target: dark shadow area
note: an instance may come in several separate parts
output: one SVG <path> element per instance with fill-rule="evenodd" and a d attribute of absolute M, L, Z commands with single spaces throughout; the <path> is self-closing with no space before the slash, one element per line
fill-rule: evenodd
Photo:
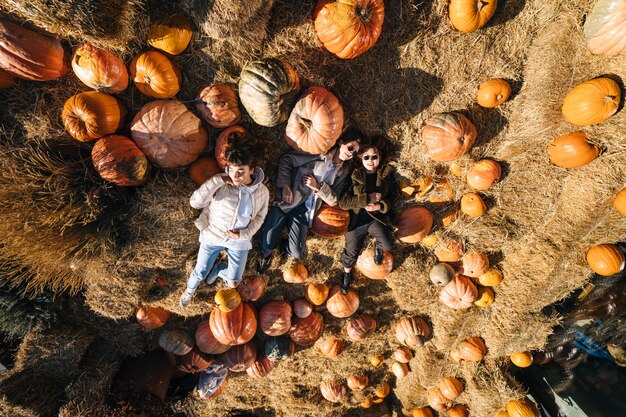
<path fill-rule="evenodd" d="M 491 20 L 487 23 L 486 27 L 491 27 L 501 25 L 512 20 L 518 16 L 526 6 L 526 0 L 501 0 Z"/>
<path fill-rule="evenodd" d="M 497 107 L 491 108 L 485 108 L 474 102 L 466 114 L 475 125 L 477 130 L 477 135 L 476 140 L 470 152 L 474 157 L 478 153 L 482 154 L 482 145 L 485 145 L 498 136 L 508 125 L 508 120 Z M 464 111 L 460 111 L 459 112 L 464 113 Z"/>

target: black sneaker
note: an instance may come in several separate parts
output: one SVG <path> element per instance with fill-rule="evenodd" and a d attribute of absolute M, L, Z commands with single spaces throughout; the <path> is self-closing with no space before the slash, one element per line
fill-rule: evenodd
<path fill-rule="evenodd" d="M 384 254 L 383 250 L 382 250 L 377 247 L 375 248 L 374 259 L 374 263 L 377 265 L 382 265 L 384 258 Z"/>
<path fill-rule="evenodd" d="M 346 272 L 344 271 L 342 275 L 342 279 L 341 290 L 343 295 L 347 294 L 347 293 L 350 288 L 350 287 L 353 277 L 351 272 Z"/>
<path fill-rule="evenodd" d="M 266 257 L 268 258 L 263 258 L 259 259 L 257 263 L 256 270 L 257 274 L 261 275 L 262 274 L 267 270 L 271 262 L 271 256 Z"/>

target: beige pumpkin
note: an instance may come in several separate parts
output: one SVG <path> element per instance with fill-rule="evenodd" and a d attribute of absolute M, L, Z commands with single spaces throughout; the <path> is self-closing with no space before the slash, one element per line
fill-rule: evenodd
<path fill-rule="evenodd" d="M 598 0 L 590 14 L 587 15 L 584 26 L 584 32 L 589 50 L 595 54 L 614 56 L 624 53 L 626 50 L 626 0 Z"/>
<path fill-rule="evenodd" d="M 474 278 L 478 278 L 486 272 L 489 267 L 489 261 L 486 255 L 483 253 L 475 251 L 469 251 L 464 255 L 462 263 L 463 275 Z"/>
<path fill-rule="evenodd" d="M 440 294 L 440 300 L 447 306 L 454 309 L 464 309 L 472 307 L 474 302 L 477 298 L 478 292 L 474 284 L 466 277 L 462 275 L 459 275 L 444 287 Z"/>

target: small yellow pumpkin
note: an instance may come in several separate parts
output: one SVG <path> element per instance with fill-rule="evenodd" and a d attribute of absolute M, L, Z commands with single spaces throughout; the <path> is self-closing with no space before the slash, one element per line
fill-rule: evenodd
<path fill-rule="evenodd" d="M 479 307 L 487 307 L 492 304 L 495 298 L 494 292 L 490 288 L 484 287 L 480 287 L 478 290 L 478 295 L 476 301 L 474 301 L 474 304 Z"/>
<path fill-rule="evenodd" d="M 239 292 L 233 288 L 228 289 L 220 290 L 215 294 L 214 299 L 220 310 L 224 312 L 230 312 L 234 310 L 239 306 L 241 302 L 241 298 Z"/>
<path fill-rule="evenodd" d="M 479 217 L 483 215 L 487 210 L 486 205 L 481 197 L 478 193 L 473 193 L 471 192 L 464 195 L 461 200 L 461 211 L 465 214 L 471 217 Z"/>
<path fill-rule="evenodd" d="M 374 356 L 370 357 L 370 362 L 373 366 L 377 367 L 381 365 L 384 361 L 384 356 L 380 355 L 378 356 Z"/>
<path fill-rule="evenodd" d="M 502 282 L 503 277 L 499 270 L 491 266 L 485 273 L 478 277 L 478 281 L 480 285 L 488 287 L 493 287 L 497 285 Z"/>
<path fill-rule="evenodd" d="M 165 21 L 150 29 L 147 38 L 147 42 L 155 48 L 173 55 L 178 55 L 184 51 L 190 42 L 192 35 L 192 28 L 189 19 L 181 15 L 175 15 L 165 20 Z"/>
<path fill-rule="evenodd" d="M 525 368 L 530 366 L 533 362 L 533 358 L 532 354 L 528 351 L 522 352 L 516 352 L 509 356 L 512 363 L 521 368 Z"/>

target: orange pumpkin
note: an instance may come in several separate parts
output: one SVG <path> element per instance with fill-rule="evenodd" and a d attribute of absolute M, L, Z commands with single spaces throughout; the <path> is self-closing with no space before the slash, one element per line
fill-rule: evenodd
<path fill-rule="evenodd" d="M 371 396 L 367 396 L 360 404 L 361 407 L 365 409 L 366 409 L 370 408 L 373 404 L 373 400 Z"/>
<path fill-rule="evenodd" d="M 588 142 L 586 134 L 582 130 L 555 138 L 548 147 L 548 154 L 551 163 L 559 167 L 566 168 L 576 168 L 587 164 L 597 158 L 600 151 L 599 147 Z"/>
<path fill-rule="evenodd" d="M 255 363 L 257 355 L 257 349 L 254 341 L 252 340 L 247 343 L 231 347 L 231 348 L 219 356 L 219 360 L 230 370 L 234 372 L 243 372 Z"/>
<path fill-rule="evenodd" d="M 71 63 L 73 71 L 79 80 L 92 89 L 105 93 L 111 94 L 123 91 L 128 87 L 129 79 L 129 75 L 124 63 L 120 58 L 110 51 L 96 47 L 88 43 L 84 43 L 75 50 Z"/>
<path fill-rule="evenodd" d="M 159 52 L 155 51 L 146 51 L 138 55 L 131 61 L 130 66 L 131 79 L 142 94 L 150 97 L 162 99 L 174 97 L 180 89 L 182 82 L 182 77 L 180 72 L 176 66 L 166 56 Z"/>
<path fill-rule="evenodd" d="M 480 285 L 491 287 L 496 286 L 501 282 L 503 278 L 501 273 L 497 269 L 490 267 L 485 273 L 478 278 L 478 281 Z"/>
<path fill-rule="evenodd" d="M 489 288 L 485 287 L 479 287 L 477 297 L 473 304 L 479 307 L 487 307 L 492 304 L 495 299 L 495 295 L 493 291 Z"/>
<path fill-rule="evenodd" d="M 591 13 L 586 16 L 584 27 L 584 32 L 589 50 L 594 54 L 598 54 L 610 56 L 616 56 L 626 51 L 626 3 L 622 0 L 598 0 Z"/>
<path fill-rule="evenodd" d="M 374 395 L 379 398 L 386 398 L 389 394 L 391 391 L 390 385 L 386 382 L 384 382 L 379 385 L 379 387 L 374 391 Z"/>
<path fill-rule="evenodd" d="M 323 202 L 319 209 L 316 211 L 310 231 L 318 236 L 326 238 L 334 238 L 342 236 L 347 232 L 350 220 L 350 215 L 348 211 L 340 209 L 338 206 L 330 206 Z"/>
<path fill-rule="evenodd" d="M 283 270 L 283 278 L 285 282 L 290 283 L 304 283 L 308 278 L 308 271 L 306 267 L 300 261 L 296 261 L 289 265 Z"/>
<path fill-rule="evenodd" d="M 371 335 L 375 331 L 376 327 L 376 320 L 368 315 L 362 315 L 362 316 L 349 320 L 347 326 L 347 333 L 349 338 L 353 341 L 359 341 L 363 340 Z"/>
<path fill-rule="evenodd" d="M 0 19 L 0 67 L 15 76 L 24 79 L 36 81 L 47 81 L 56 79 L 66 74 L 69 68 L 67 56 L 63 47 L 58 40 L 37 33 L 27 29 L 21 25 Z"/>
<path fill-rule="evenodd" d="M 247 374 L 254 378 L 263 378 L 271 372 L 275 363 L 266 356 L 264 355 L 257 355 L 255 362 L 251 366 L 246 369 Z"/>
<path fill-rule="evenodd" d="M 189 19 L 181 15 L 175 15 L 158 24 L 150 29 L 147 36 L 147 40 L 148 44 L 155 48 L 173 55 L 178 55 L 186 49 L 192 37 L 192 28 Z"/>
<path fill-rule="evenodd" d="M 254 312 L 250 305 L 242 302 L 236 309 L 230 312 L 222 312 L 219 308 L 215 308 L 211 313 L 209 321 L 211 331 L 217 341 L 226 345 L 240 345 L 246 343 L 252 339 L 256 331 L 257 325 L 257 320 Z"/>
<path fill-rule="evenodd" d="M 337 383 L 330 381 L 325 381 L 320 384 L 320 390 L 324 398 L 329 401 L 334 403 L 341 402 L 345 395 L 347 390 L 342 384 Z"/>
<path fill-rule="evenodd" d="M 452 25 L 458 30 L 462 32 L 472 32 L 486 25 L 496 11 L 498 0 L 451 0 L 449 4 L 449 15 Z"/>
<path fill-rule="evenodd" d="M 618 192 L 613 202 L 614 207 L 623 215 L 626 216 L 626 188 L 624 188 Z"/>
<path fill-rule="evenodd" d="M 507 101 L 511 93 L 511 88 L 508 82 L 502 79 L 496 78 L 498 79 L 492 79 L 485 82 L 480 85 L 477 94 L 477 103 L 481 106 L 487 108 L 493 108 Z"/>
<path fill-rule="evenodd" d="M 12 74 L 4 70 L 0 69 L 0 89 L 7 89 L 11 88 L 15 86 L 17 82 L 17 78 Z"/>
<path fill-rule="evenodd" d="M 326 302 L 326 306 L 329 313 L 335 317 L 340 318 L 347 318 L 354 314 L 358 308 L 360 303 L 358 295 L 352 290 L 350 290 L 344 295 L 341 291 L 339 286 L 335 285 L 331 290 L 328 298 Z"/>
<path fill-rule="evenodd" d="M 408 363 L 413 357 L 413 355 L 410 350 L 402 347 L 397 349 L 396 349 L 392 355 L 395 360 L 401 363 Z"/>
<path fill-rule="evenodd" d="M 433 222 L 433 217 L 431 212 L 427 208 L 419 206 L 420 207 L 411 207 L 403 210 L 399 215 L 396 224 L 397 229 L 396 234 L 399 240 L 406 243 L 418 243 L 430 232 Z"/>
<path fill-rule="evenodd" d="M 466 154 L 474 143 L 477 133 L 475 126 L 469 119 L 460 113 L 456 112 L 448 112 L 446 113 L 438 113 L 427 120 L 420 133 L 422 140 L 428 151 L 428 156 L 435 161 L 450 161 L 458 158 Z"/>
<path fill-rule="evenodd" d="M 441 392 L 446 398 L 450 400 L 454 400 L 463 392 L 464 388 L 464 383 L 453 377 L 449 377 L 444 379 L 440 382 L 438 386 Z"/>
<path fill-rule="evenodd" d="M 463 270 L 462 274 L 473 278 L 477 278 L 484 274 L 488 270 L 489 266 L 489 261 L 486 255 L 482 253 L 474 251 L 470 251 L 463 256 L 463 261 L 462 266 Z"/>
<path fill-rule="evenodd" d="M 264 291 L 266 284 L 265 280 L 260 275 L 254 275 L 243 282 L 238 288 L 241 298 L 245 301 L 256 301 L 260 298 Z"/>
<path fill-rule="evenodd" d="M 226 157 L 226 146 L 228 142 L 229 138 L 234 137 L 246 136 L 250 134 L 246 129 L 240 126 L 231 126 L 220 133 L 217 139 L 215 146 L 214 153 L 216 160 L 218 164 L 221 169 L 225 169 L 227 164 Z"/>
<path fill-rule="evenodd" d="M 435 247 L 434 252 L 439 262 L 456 262 L 460 260 L 463 256 L 464 252 L 464 247 L 462 243 L 454 240 L 450 240 L 446 241 L 439 241 Z"/>
<path fill-rule="evenodd" d="M 500 410 L 495 417 L 510 417 L 510 416 L 506 410 Z"/>
<path fill-rule="evenodd" d="M 166 351 L 176 355 L 184 355 L 190 352 L 194 345 L 194 340 L 186 331 L 178 330 L 166 330 L 161 333 L 158 343 L 160 347 Z"/>
<path fill-rule="evenodd" d="M 510 417 L 538 417 L 541 415 L 534 404 L 526 398 L 518 400 L 512 400 L 507 403 L 506 408 L 508 413 Z"/>
<path fill-rule="evenodd" d="M 208 368 L 213 362 L 207 355 L 197 349 L 195 346 L 191 351 L 184 355 L 175 357 L 175 361 L 177 370 L 186 373 L 190 373 L 194 374 L 202 371 Z"/>
<path fill-rule="evenodd" d="M 278 336 L 287 333 L 291 326 L 291 322 L 292 308 L 289 302 L 285 301 L 271 301 L 261 307 L 259 314 L 259 318 L 261 330 L 266 334 L 272 336 Z"/>
<path fill-rule="evenodd" d="M 530 366 L 533 362 L 533 358 L 532 354 L 528 351 L 522 352 L 516 352 L 509 356 L 512 363 L 521 368 L 525 368 Z"/>
<path fill-rule="evenodd" d="M 115 98 L 106 94 L 94 91 L 89 91 L 76 94 L 69 98 L 65 103 L 61 115 L 64 126 L 71 136 L 82 142 L 88 142 L 116 132 L 122 125 L 126 114 L 126 110 L 122 104 Z"/>
<path fill-rule="evenodd" d="M 329 358 L 334 358 L 338 356 L 344 349 L 344 344 L 343 340 L 333 337 L 327 339 L 321 340 L 317 345 L 318 349 L 320 350 L 323 355 Z"/>
<path fill-rule="evenodd" d="M 163 308 L 161 307 L 154 307 L 145 305 L 139 308 L 136 314 L 136 318 L 138 323 L 144 328 L 148 330 L 156 329 L 161 327 L 170 319 L 171 313 Z"/>
<path fill-rule="evenodd" d="M 326 0 L 318 0 L 314 13 L 315 30 L 319 39 L 327 50 L 339 58 L 346 59 L 355 58 L 371 48 L 376 42 L 381 34 L 384 17 L 384 0 L 340 0 L 336 1 Z"/>
<path fill-rule="evenodd" d="M 176 100 L 157 100 L 146 104 L 134 117 L 130 127 L 132 138 L 152 163 L 164 168 L 173 168 L 188 165 L 197 159 L 208 143 L 208 135 L 200 119 L 187 109 L 184 104 Z"/>
<path fill-rule="evenodd" d="M 432 387 L 427 390 L 427 399 L 429 406 L 435 410 L 440 412 L 444 411 L 448 409 L 450 405 L 450 401 L 442 394 L 441 390 L 437 387 Z"/>
<path fill-rule="evenodd" d="M 364 375 L 358 376 L 352 375 L 354 376 L 349 376 L 346 381 L 348 386 L 352 391 L 363 390 L 368 384 L 369 380 L 368 376 Z"/>
<path fill-rule="evenodd" d="M 486 213 L 487 209 L 486 205 L 481 197 L 478 193 L 466 193 L 461 199 L 461 211 L 465 214 L 471 217 L 479 217 Z"/>
<path fill-rule="evenodd" d="M 621 94 L 620 87 L 616 82 L 609 78 L 603 77 L 599 77 L 582 83 L 574 87 L 565 97 L 562 108 L 562 112 L 569 123 L 581 126 L 598 124 L 607 120 L 617 112 L 619 106 Z"/>
<path fill-rule="evenodd" d="M 468 185 L 477 190 L 486 190 L 488 189 L 499 181 L 501 174 L 501 167 L 499 163 L 493 160 L 487 159 L 483 159 L 472 165 L 467 174 L 466 179 Z"/>
<path fill-rule="evenodd" d="M 462 405 L 457 405 L 453 407 L 451 407 L 448 411 L 448 413 L 449 417 L 469 417 L 469 412 L 466 406 Z"/>
<path fill-rule="evenodd" d="M 217 291 L 214 297 L 215 302 L 220 310 L 224 312 L 228 312 L 232 311 L 238 307 L 241 302 L 241 298 L 238 291 L 233 288 L 228 288 Z"/>
<path fill-rule="evenodd" d="M 189 166 L 187 171 L 189 175 L 197 186 L 201 185 L 205 182 L 210 178 L 219 173 L 222 172 L 214 158 L 204 156 L 197 159 Z"/>
<path fill-rule="evenodd" d="M 241 112 L 238 106 L 238 98 L 233 88 L 228 85 L 220 83 L 214 83 L 202 89 L 198 95 L 196 104 L 196 108 L 202 119 L 206 121 L 210 126 L 217 128 L 226 128 L 237 124 L 241 119 Z"/>
<path fill-rule="evenodd" d="M 324 322 L 323 321 L 323 317 L 318 312 L 312 312 L 310 315 L 304 318 L 300 318 L 296 317 L 293 321 L 289 331 L 289 335 L 296 344 L 307 347 L 312 345 L 322 336 Z"/>
<path fill-rule="evenodd" d="M 328 286 L 324 283 L 317 284 L 311 282 L 307 287 L 305 298 L 313 304 L 318 306 L 324 303 L 328 297 L 329 291 Z"/>
<path fill-rule="evenodd" d="M 381 265 L 377 265 L 374 261 L 374 249 L 368 248 L 361 253 L 357 259 L 356 268 L 369 279 L 378 280 L 386 279 L 386 277 L 393 269 L 394 260 L 393 255 L 390 251 L 384 251 L 383 261 Z"/>
<path fill-rule="evenodd" d="M 463 342 L 459 345 L 458 350 L 459 358 L 464 360 L 477 362 L 482 360 L 487 350 L 484 342 L 482 338 L 478 337 L 472 337 L 467 340 Z"/>
<path fill-rule="evenodd" d="M 144 153 L 128 138 L 118 135 L 110 135 L 98 140 L 92 149 L 91 156 L 92 162 L 96 170 L 103 179 L 120 186 L 136 186 L 141 184 L 146 180 L 150 165 Z"/>
<path fill-rule="evenodd" d="M 232 346 L 220 343 L 215 337 L 210 327 L 210 320 L 204 318 L 199 324 L 196 330 L 195 334 L 195 338 L 196 344 L 199 350 L 205 353 L 212 354 L 220 354 L 228 350 Z"/>
<path fill-rule="evenodd" d="M 601 244 L 590 247 L 586 254 L 586 260 L 591 269 L 598 274 L 604 276 L 610 276 L 621 272 L 624 268 L 625 256 L 615 245 L 609 244 Z"/>
<path fill-rule="evenodd" d="M 477 297 L 478 293 L 477 289 L 473 283 L 466 277 L 462 275 L 459 275 L 450 282 L 450 283 L 446 285 L 440 293 L 439 299 L 447 306 L 454 309 L 463 309 L 470 308 L 473 304 Z"/>
<path fill-rule="evenodd" d="M 398 342 L 411 348 L 417 348 L 423 345 L 424 341 L 428 339 L 432 333 L 430 328 L 423 318 L 417 316 L 415 317 L 411 317 L 403 318 L 396 324 L 395 331 L 396 338 Z"/>
<path fill-rule="evenodd" d="M 294 300 L 293 305 L 293 310 L 295 315 L 300 318 L 304 318 L 311 314 L 313 310 L 313 307 L 311 303 L 305 299 L 301 299 Z"/>
<path fill-rule="evenodd" d="M 323 87 L 314 86 L 308 88 L 297 102 L 288 119 L 285 138 L 288 144 L 294 149 L 314 154 L 322 154 L 327 152 L 335 143 L 341 134 L 344 121 L 344 114 L 342 106 L 334 95 Z"/>
<path fill-rule="evenodd" d="M 427 407 L 422 407 L 424 408 L 419 408 L 413 409 L 412 413 L 412 417 L 433 417 L 433 413 L 431 408 Z"/>

